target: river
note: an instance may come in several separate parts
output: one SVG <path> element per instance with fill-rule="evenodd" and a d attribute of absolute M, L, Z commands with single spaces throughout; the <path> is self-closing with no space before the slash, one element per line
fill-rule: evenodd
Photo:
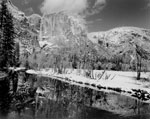
<path fill-rule="evenodd" d="M 29 107 L 22 111 L 20 114 L 16 111 L 9 112 L 6 114 L 2 114 L 0 115 L 0 119 L 150 119 L 150 115 L 139 115 L 133 116 L 127 117 L 129 116 L 123 116 L 108 112 L 109 111 L 100 110 L 93 108 L 82 106 L 77 108 L 75 104 L 74 106 L 73 103 L 71 106 L 67 107 L 61 102 L 59 103 L 57 103 L 50 101 L 42 105 L 37 111 L 35 107 Z"/>
<path fill-rule="evenodd" d="M 116 97 L 114 97 L 109 94 L 105 94 L 102 92 L 93 92 L 94 96 L 91 98 L 95 100 L 95 102 L 92 102 L 92 106 L 91 106 L 87 103 L 90 102 L 90 98 L 85 96 L 87 95 L 84 93 L 88 91 L 84 89 L 79 87 L 73 87 L 69 85 L 64 84 L 60 82 L 52 82 L 51 80 L 52 87 L 54 86 L 53 83 L 54 83 L 57 88 L 61 91 L 58 92 L 54 91 L 50 91 L 50 95 L 53 94 L 55 98 L 57 94 L 58 97 L 56 98 L 47 99 L 46 97 L 38 96 L 38 101 L 34 100 L 30 103 L 22 103 L 20 100 L 20 106 L 16 100 L 16 103 L 11 95 L 11 97 L 10 97 L 8 81 L 1 81 L 0 84 L 0 119 L 150 119 L 150 113 L 140 113 L 138 114 L 136 113 L 131 116 L 127 115 L 123 115 L 114 113 L 110 111 L 109 111 L 111 107 L 112 106 L 117 109 L 112 109 L 119 112 L 121 108 L 119 107 L 118 109 L 119 101 L 124 107 L 126 103 L 130 106 L 132 104 L 132 100 L 126 99 L 120 95 L 113 95 Z M 146 107 L 141 109 L 143 110 L 141 111 L 145 112 L 149 109 L 149 105 L 147 105 L 143 104 L 141 105 Z M 101 105 L 97 108 L 93 105 L 99 105 L 98 101 L 95 98 L 99 98 L 99 102 L 102 101 Z M 71 93 L 71 96 L 68 96 L 68 91 L 69 93 L 70 89 L 73 89 Z M 102 107 L 101 108 L 102 104 L 105 108 L 105 110 L 101 109 Z M 124 111 L 127 111 L 126 108 L 122 108 L 122 110 L 125 109 Z M 42 77 L 42 81 L 44 80 Z M 14 101 L 15 105 L 13 105 Z M 123 104 L 121 103 L 126 102 Z M 105 105 L 103 104 L 108 103 Z M 103 98 L 106 97 L 106 99 Z"/>

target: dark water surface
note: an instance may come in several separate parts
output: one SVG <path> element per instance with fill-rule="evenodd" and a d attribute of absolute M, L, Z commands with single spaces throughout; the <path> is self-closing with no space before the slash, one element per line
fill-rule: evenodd
<path fill-rule="evenodd" d="M 41 96 L 36 102 L 38 102 L 39 103 L 35 103 L 35 101 L 27 105 L 23 104 L 21 104 L 21 101 L 19 106 L 16 106 L 18 102 L 17 101 L 15 106 L 12 105 L 12 103 L 14 99 L 10 96 L 9 91 L 9 83 L 6 79 L 6 81 L 1 81 L 0 84 L 0 119 L 150 119 L 150 114 L 143 114 L 130 117 L 128 116 L 123 116 L 106 111 L 90 107 L 85 106 L 84 102 L 80 101 L 72 101 L 74 98 L 69 99 L 65 97 L 62 99 L 61 100 L 62 96 L 60 96 L 60 99 L 53 99 L 55 100 L 46 99 Z"/>
<path fill-rule="evenodd" d="M 1 108 L 0 112 L 0 119 L 150 119 L 150 115 L 138 115 L 130 117 L 123 116 L 111 113 L 103 110 L 99 110 L 97 109 L 84 106 L 78 106 L 74 104 L 67 105 L 62 102 L 57 102 L 51 101 L 49 100 L 48 102 L 41 104 L 32 106 L 34 105 L 25 108 L 20 112 L 12 110 L 6 111 L 9 107 L 10 106 L 5 104 L 5 107 L 0 107 Z M 0 102 L 1 104 L 4 102 Z"/>

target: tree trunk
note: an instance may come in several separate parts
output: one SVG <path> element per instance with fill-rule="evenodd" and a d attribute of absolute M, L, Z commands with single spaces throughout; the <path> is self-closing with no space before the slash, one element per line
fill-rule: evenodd
<path fill-rule="evenodd" d="M 141 74 L 141 58 L 137 53 L 137 80 L 140 80 Z"/>

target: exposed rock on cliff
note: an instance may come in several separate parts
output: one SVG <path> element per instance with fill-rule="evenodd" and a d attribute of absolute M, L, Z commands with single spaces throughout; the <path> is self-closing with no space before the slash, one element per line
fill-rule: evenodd
<path fill-rule="evenodd" d="M 88 36 L 90 40 L 94 43 L 98 44 L 101 46 L 105 47 L 110 54 L 112 54 L 113 57 L 120 57 L 120 60 L 124 60 L 123 62 L 126 64 L 132 64 L 137 62 L 135 62 L 137 59 L 137 53 L 142 57 L 143 63 L 142 61 L 143 67 L 143 69 L 147 69 L 149 68 L 150 52 L 150 47 L 149 49 L 150 43 L 150 30 L 146 29 L 139 28 L 133 27 L 121 27 L 119 28 L 115 28 L 111 30 L 104 32 L 89 33 Z M 144 68 L 144 67 L 148 67 L 146 68 Z"/>
<path fill-rule="evenodd" d="M 15 41 L 20 43 L 21 54 L 25 52 L 32 53 L 33 49 L 37 47 L 39 47 L 38 38 L 38 31 L 36 26 L 35 28 L 36 24 L 34 21 L 35 24 L 34 25 L 31 23 L 32 19 L 31 21 L 32 16 L 28 17 L 26 17 L 24 13 L 19 10 L 16 6 L 14 6 L 10 0 L 7 0 L 7 6 L 10 12 L 11 13 L 12 13 L 13 18 L 14 22 L 14 26 L 16 35 Z M 36 17 L 35 19 L 37 19 Z"/>
<path fill-rule="evenodd" d="M 55 45 L 60 46 L 60 44 L 58 45 L 58 42 L 64 42 L 64 44 L 68 43 L 72 44 L 76 43 L 76 46 L 78 43 L 78 45 L 83 41 L 82 38 L 85 37 L 86 37 L 86 31 L 85 27 L 84 22 L 83 20 L 78 17 L 80 16 L 76 16 L 65 14 L 67 13 L 59 12 L 61 13 L 57 13 L 46 15 L 42 18 L 41 31 L 40 30 L 41 36 L 40 42 L 41 41 L 46 41 L 52 43 L 50 44 L 55 44 Z M 66 44 L 68 45 L 70 44 Z"/>

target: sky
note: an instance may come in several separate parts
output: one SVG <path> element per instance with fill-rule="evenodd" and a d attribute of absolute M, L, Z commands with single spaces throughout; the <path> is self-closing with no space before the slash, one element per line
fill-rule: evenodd
<path fill-rule="evenodd" d="M 84 18 L 87 22 L 88 30 L 89 32 L 104 31 L 117 27 L 128 26 L 132 26 L 137 27 L 146 28 L 150 29 L 150 0 L 11 0 L 15 6 L 16 6 L 21 10 L 27 15 L 30 15 L 34 13 L 42 15 L 43 14 L 48 13 L 52 13 L 61 11 L 65 11 L 75 13 L 83 16 Z"/>

